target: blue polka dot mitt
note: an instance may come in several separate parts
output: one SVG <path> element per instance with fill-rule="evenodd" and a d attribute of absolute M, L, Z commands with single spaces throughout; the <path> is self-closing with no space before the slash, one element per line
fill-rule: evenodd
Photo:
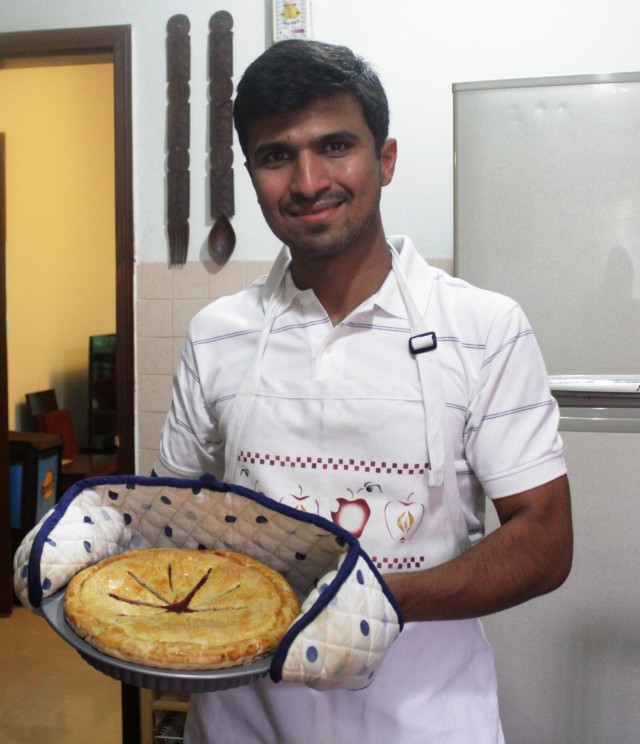
<path fill-rule="evenodd" d="M 402 629 L 402 615 L 380 574 L 354 536 L 323 518 L 290 507 L 244 487 L 223 483 L 207 475 L 195 480 L 133 476 L 107 476 L 78 482 L 64 494 L 59 503 L 26 536 L 14 557 L 14 587 L 23 605 L 37 612 L 43 600 L 61 590 L 78 571 L 102 559 L 134 549 L 173 547 L 228 550 L 247 554 L 282 573 L 302 599 L 302 607 L 273 656 L 270 670 L 271 680 L 302 683 L 316 689 L 363 689 L 371 683 L 388 649 Z"/>

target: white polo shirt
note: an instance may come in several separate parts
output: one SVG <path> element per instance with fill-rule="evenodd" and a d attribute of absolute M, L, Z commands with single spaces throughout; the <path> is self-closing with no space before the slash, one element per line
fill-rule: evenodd
<path fill-rule="evenodd" d="M 483 535 L 484 493 L 492 499 L 514 494 L 542 484 L 566 473 L 558 431 L 558 409 L 549 389 L 546 372 L 533 332 L 519 306 L 507 297 L 478 289 L 427 264 L 407 238 L 389 238 L 400 254 L 404 276 L 422 314 L 428 301 L 423 291 L 430 273 L 434 276 L 433 288 L 426 323 L 436 333 L 445 393 L 448 423 L 465 517 L 472 542 Z M 163 429 L 160 452 L 154 469 L 160 476 L 195 477 L 206 471 L 223 478 L 225 436 L 234 397 L 255 349 L 264 317 L 265 277 L 238 294 L 215 301 L 193 318 L 175 378 L 173 401 Z M 392 385 L 396 379 L 418 379 L 417 366 L 408 349 L 409 323 L 395 277 L 391 272 L 380 289 L 334 328 L 312 290 L 299 290 L 287 275 L 283 309 L 273 327 L 264 360 L 263 375 L 295 379 L 305 376 L 317 379 L 362 379 L 373 376 Z"/>

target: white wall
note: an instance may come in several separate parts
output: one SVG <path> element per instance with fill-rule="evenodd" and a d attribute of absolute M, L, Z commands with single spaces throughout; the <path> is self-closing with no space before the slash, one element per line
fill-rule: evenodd
<path fill-rule="evenodd" d="M 392 111 L 392 135 L 400 140 L 400 159 L 394 183 L 384 192 L 383 205 L 387 233 L 408 232 L 425 256 L 449 258 L 453 249 L 452 107 L 451 84 L 470 80 L 629 71 L 640 69 L 637 34 L 640 23 L 640 2 L 632 0 L 532 0 L 527 3 L 510 0 L 486 0 L 482 3 L 460 0 L 313 0 L 314 38 L 348 45 L 374 63 L 387 87 Z M 165 40 L 167 19 L 175 13 L 185 13 L 191 20 L 192 62 L 191 129 L 191 171 L 192 181 L 190 262 L 205 257 L 209 223 L 205 194 L 207 166 L 207 99 L 206 54 L 209 16 L 218 9 L 226 9 L 234 16 L 235 76 L 265 47 L 265 0 L 226 0 L 218 5 L 197 0 L 68 0 L 7 0 L 0 4 L 0 30 L 7 31 L 130 23 L 133 35 L 135 226 L 136 254 L 138 262 L 165 261 L 167 254 L 164 220 Z M 273 258 L 277 245 L 263 224 L 239 153 L 236 149 L 236 215 L 233 222 L 239 241 L 233 258 L 267 260 Z"/>

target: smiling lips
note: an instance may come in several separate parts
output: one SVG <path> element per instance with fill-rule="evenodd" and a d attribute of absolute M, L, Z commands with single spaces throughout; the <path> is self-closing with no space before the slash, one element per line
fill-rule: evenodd
<path fill-rule="evenodd" d="M 301 206 L 295 203 L 290 203 L 285 206 L 283 211 L 289 216 L 306 220 L 314 221 L 328 215 L 348 200 L 347 194 L 332 194 L 330 198 L 324 197 L 318 201 L 309 202 L 307 206 Z"/>

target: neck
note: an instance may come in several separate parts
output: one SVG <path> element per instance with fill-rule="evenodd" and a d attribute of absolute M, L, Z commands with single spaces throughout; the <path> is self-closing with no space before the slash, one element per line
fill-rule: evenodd
<path fill-rule="evenodd" d="M 341 322 L 355 308 L 378 291 L 391 269 L 391 255 L 384 236 L 364 251 L 349 250 L 336 255 L 309 259 L 299 257 L 292 257 L 291 271 L 295 284 L 301 289 L 312 289 L 325 309 L 334 326 Z"/>

